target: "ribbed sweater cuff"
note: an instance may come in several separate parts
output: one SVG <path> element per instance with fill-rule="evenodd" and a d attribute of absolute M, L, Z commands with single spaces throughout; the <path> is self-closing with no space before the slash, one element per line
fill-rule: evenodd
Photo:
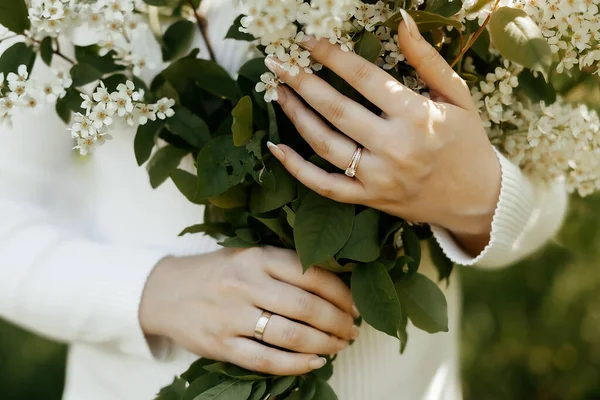
<path fill-rule="evenodd" d="M 523 174 L 519 168 L 494 149 L 499 160 L 502 174 L 500 196 L 493 217 L 490 241 L 480 254 L 474 257 L 465 252 L 446 229 L 436 226 L 431 226 L 434 236 L 444 252 L 452 261 L 458 264 L 467 266 L 476 265 L 498 266 L 503 264 L 506 254 L 510 253 L 514 245 L 527 226 L 535 206 L 535 191 L 533 185 Z"/>

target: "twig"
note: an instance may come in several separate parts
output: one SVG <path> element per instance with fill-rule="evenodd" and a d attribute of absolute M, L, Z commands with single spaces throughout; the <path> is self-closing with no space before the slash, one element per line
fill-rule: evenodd
<path fill-rule="evenodd" d="M 54 54 L 62 58 L 73 65 L 77 64 L 76 63 L 75 61 L 69 58 L 63 54 L 61 53 L 59 44 L 58 40 L 55 41 L 56 45 L 56 50 L 54 50 Z"/>
<path fill-rule="evenodd" d="M 212 61 L 216 61 L 216 57 L 209 40 L 207 31 L 206 26 L 206 21 L 203 17 L 199 15 L 196 9 L 193 4 L 192 0 L 186 0 L 191 7 L 195 17 L 201 34 L 203 38 L 209 53 L 210 58 Z"/>
<path fill-rule="evenodd" d="M 460 60 L 464 55 L 473 45 L 482 33 L 491 19 L 492 15 L 496 10 L 501 0 L 496 0 L 496 1 L 490 13 L 484 22 L 474 35 L 472 35 L 470 39 L 450 65 L 454 67 Z"/>
<path fill-rule="evenodd" d="M 0 43 L 6 40 L 8 40 L 18 37 L 18 35 L 10 35 L 12 36 L 3 37 L 5 38 L 0 38 Z"/>

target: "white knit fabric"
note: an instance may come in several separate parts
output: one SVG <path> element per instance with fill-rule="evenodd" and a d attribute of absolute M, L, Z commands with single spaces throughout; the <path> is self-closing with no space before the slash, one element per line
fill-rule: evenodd
<path fill-rule="evenodd" d="M 145 281 L 158 260 L 167 255 L 197 254 L 214 250 L 218 247 L 211 238 L 199 236 L 176 237 L 184 226 L 202 221 L 202 208 L 188 202 L 169 181 L 155 191 L 150 188 L 146 171 L 136 165 L 133 153 L 133 130 L 125 127 L 114 133 L 115 139 L 86 160 L 73 156 L 69 135 L 51 107 L 46 107 L 35 116 L 23 115 L 15 119 L 15 129 L 0 128 L 0 317 L 45 336 L 70 344 L 65 400 L 150 400 L 160 387 L 170 382 L 175 374 L 182 373 L 197 356 L 177 347 L 159 361 L 155 356 L 165 348 L 154 339 L 149 346 L 138 324 L 138 307 Z M 460 399 L 458 348 L 460 293 L 458 276 L 454 273 L 449 288 L 444 288 L 449 304 L 450 332 L 431 335 L 409 327 L 409 342 L 405 355 L 400 355 L 398 341 L 365 326 L 357 342 L 338 357 L 332 383 L 341 400 Z M 566 197 L 561 187 L 545 190 L 533 187 L 513 165 L 499 155 L 502 167 L 502 191 L 493 224 L 492 239 L 484 252 L 475 259 L 466 255 L 443 229 L 434 228 L 436 235 L 446 254 L 459 263 L 495 266 L 506 265 L 536 249 L 556 231 L 566 207 Z M 221 64 L 233 73 L 246 57 L 246 44 L 221 40 L 236 13 L 230 0 L 204 0 L 202 4 L 208 17 L 211 39 Z M 420 271 L 435 279 L 436 272 L 426 257 Z M 149 41 L 147 47 L 149 54 L 161 54 Z M 39 62 L 34 73 L 40 77 L 46 72 Z"/>

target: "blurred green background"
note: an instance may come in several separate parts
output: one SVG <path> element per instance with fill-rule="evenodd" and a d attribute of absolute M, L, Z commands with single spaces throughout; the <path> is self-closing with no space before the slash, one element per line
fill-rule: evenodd
<path fill-rule="evenodd" d="M 573 199 L 570 213 L 560 234 L 547 248 L 520 264 L 501 271 L 462 270 L 464 293 L 464 311 L 462 344 L 465 399 L 506 400 L 600 400 L 600 194 L 584 199 Z M 9 325 L 0 323 L 0 400 L 59 400 L 64 378 L 65 348 L 41 339 Z"/>

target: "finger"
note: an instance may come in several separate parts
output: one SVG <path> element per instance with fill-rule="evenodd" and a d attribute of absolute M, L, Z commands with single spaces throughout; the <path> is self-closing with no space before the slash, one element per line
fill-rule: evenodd
<path fill-rule="evenodd" d="M 322 79 L 313 74 L 309 74 L 302 71 L 293 77 L 281 67 L 281 61 L 269 55 L 265 60 L 267 67 L 306 100 L 308 104 L 344 133 L 363 145 L 369 147 L 376 143 L 373 133 L 383 130 L 383 120 L 368 110 L 363 106 L 343 95 Z"/>
<path fill-rule="evenodd" d="M 464 80 L 460 78 L 434 47 L 424 40 L 420 33 L 417 25 L 410 15 L 401 9 L 403 20 L 399 26 L 399 46 L 407 61 L 413 67 L 429 88 L 433 89 L 456 105 L 465 109 L 472 109 L 474 106 L 468 86 Z"/>
<path fill-rule="evenodd" d="M 359 316 L 352 299 L 350 288 L 335 274 L 322 268 L 314 266 L 303 272 L 303 268 L 295 252 L 287 250 L 269 249 L 268 263 L 265 267 L 267 272 L 271 277 L 298 287 L 315 294 L 331 303 L 340 309 L 351 315 L 355 318 Z"/>
<path fill-rule="evenodd" d="M 353 179 L 338 173 L 329 173 L 309 162 L 305 160 L 297 153 L 288 146 L 282 144 L 278 145 L 268 142 L 268 148 L 272 153 L 295 178 L 308 187 L 322 196 L 327 197 L 340 202 L 359 204 L 363 202 L 366 197 L 365 189 L 361 182 L 357 179 Z"/>
<path fill-rule="evenodd" d="M 326 362 L 325 358 L 321 358 L 314 354 L 291 353 L 276 349 L 270 348 L 253 340 L 247 338 L 237 337 L 228 340 L 229 344 L 229 348 L 225 357 L 227 361 L 247 369 L 258 372 L 282 376 L 301 375 L 324 366 Z"/>
<path fill-rule="evenodd" d="M 278 89 L 279 92 L 278 101 L 284 112 L 290 119 L 301 135 L 319 156 L 341 169 L 345 169 L 348 165 L 357 146 L 356 142 L 332 129 L 314 112 L 307 107 L 290 89 L 280 86 Z M 360 172 L 364 175 L 368 175 L 365 171 L 371 170 L 368 166 L 372 161 L 372 155 L 366 148 L 363 152 L 361 161 L 362 167 Z"/>
<path fill-rule="evenodd" d="M 311 56 L 322 64 L 328 67 L 383 111 L 390 114 L 398 114 L 398 110 L 404 106 L 408 107 L 419 102 L 424 102 L 425 98 L 404 86 L 388 73 L 362 57 L 350 51 L 343 51 L 339 46 L 331 44 L 328 40 L 317 40 L 313 38 L 309 38 L 300 44 L 311 52 Z"/>
<path fill-rule="evenodd" d="M 328 334 L 309 326 L 295 322 L 281 316 L 274 314 L 270 319 L 264 331 L 263 338 L 263 342 L 285 349 L 308 354 L 335 354 L 347 347 L 349 342 Z"/>
<path fill-rule="evenodd" d="M 351 315 L 341 310 L 327 301 L 315 295 L 288 283 L 273 280 L 263 284 L 263 290 L 254 295 L 252 299 L 256 307 L 287 318 L 305 323 L 328 334 L 332 334 L 342 339 L 348 340 L 355 339 L 356 332 L 353 328 L 353 319 Z"/>

